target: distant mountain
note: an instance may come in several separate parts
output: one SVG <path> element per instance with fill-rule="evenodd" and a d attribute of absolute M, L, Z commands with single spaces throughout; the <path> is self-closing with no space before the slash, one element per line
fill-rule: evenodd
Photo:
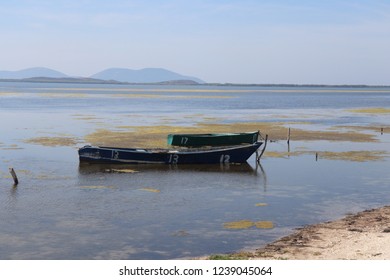
<path fill-rule="evenodd" d="M 136 83 L 158 83 L 170 81 L 177 81 L 182 80 L 193 81 L 197 83 L 203 83 L 205 82 L 195 77 L 184 76 L 180 74 L 164 69 L 160 68 L 148 68 L 137 70 L 128 69 L 124 68 L 109 68 L 93 75 L 89 77 L 94 79 L 109 80 L 113 80 L 121 82 Z"/>
<path fill-rule="evenodd" d="M 58 71 L 47 68 L 41 67 L 33 67 L 35 68 L 30 68 L 17 71 L 0 71 L 0 79 L 22 79 L 36 77 L 61 78 L 64 78 L 69 76 L 65 74 Z"/>
<path fill-rule="evenodd" d="M 78 77 L 76 78 L 65 74 L 55 70 L 43 67 L 36 67 L 15 71 L 0 71 L 0 79 L 5 80 L 21 80 L 35 82 L 41 81 L 54 82 L 81 82 L 94 83 L 148 83 L 171 84 L 189 84 L 203 83 L 205 82 L 195 77 L 186 76 L 161 68 L 147 68 L 139 70 L 135 70 L 123 68 L 110 68 L 95 74 L 89 77 Z"/>

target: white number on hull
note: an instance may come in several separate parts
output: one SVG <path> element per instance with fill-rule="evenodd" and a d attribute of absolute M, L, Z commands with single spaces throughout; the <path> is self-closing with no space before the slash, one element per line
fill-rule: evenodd
<path fill-rule="evenodd" d="M 230 155 L 224 155 L 222 154 L 220 158 L 220 163 L 229 163 L 230 159 Z"/>
<path fill-rule="evenodd" d="M 188 141 L 189 140 L 188 137 L 182 137 L 181 140 L 181 144 L 185 145 Z"/>
<path fill-rule="evenodd" d="M 112 158 L 114 159 L 118 159 L 119 157 L 119 151 L 115 151 L 114 149 Z"/>
<path fill-rule="evenodd" d="M 179 159 L 179 155 L 175 154 L 170 154 L 169 161 L 169 163 L 173 164 L 177 164 Z"/>

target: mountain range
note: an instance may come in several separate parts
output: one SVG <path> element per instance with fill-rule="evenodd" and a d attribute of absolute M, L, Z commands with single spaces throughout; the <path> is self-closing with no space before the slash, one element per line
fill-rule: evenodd
<path fill-rule="evenodd" d="M 146 68 L 138 70 L 134 70 L 125 68 L 110 68 L 87 77 L 78 77 L 70 76 L 55 70 L 43 67 L 36 67 L 15 71 L 0 71 L 0 79 L 24 79 L 39 78 L 62 79 L 88 79 L 110 81 L 129 83 L 152 83 L 181 82 L 206 83 L 199 78 L 186 76 L 161 68 Z"/>

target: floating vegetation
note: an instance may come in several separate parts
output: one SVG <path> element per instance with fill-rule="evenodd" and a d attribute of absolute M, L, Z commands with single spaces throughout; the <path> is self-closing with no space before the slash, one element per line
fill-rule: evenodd
<path fill-rule="evenodd" d="M 18 146 L 17 144 L 5 145 L 1 143 L 0 144 L 0 149 L 3 150 L 20 150 L 24 148 Z"/>
<path fill-rule="evenodd" d="M 112 173 L 135 173 L 139 172 L 139 171 L 131 169 L 107 169 L 104 171 Z"/>
<path fill-rule="evenodd" d="M 287 152 L 270 151 L 268 151 L 266 150 L 263 156 L 263 157 L 278 158 L 285 158 L 289 157 L 289 153 Z"/>
<path fill-rule="evenodd" d="M 32 177 L 35 179 L 44 180 L 65 180 L 72 179 L 72 177 L 70 176 L 62 176 L 51 174 L 53 175 L 43 174 L 38 174 Z"/>
<path fill-rule="evenodd" d="M 232 96 L 225 96 L 219 95 L 221 96 L 215 95 L 172 95 L 152 94 L 140 94 L 126 93 L 128 94 L 122 93 L 124 94 L 111 94 L 107 97 L 113 98 L 111 97 L 128 98 L 147 98 L 152 99 L 150 98 L 170 99 L 168 98 L 175 99 L 208 99 L 227 98 L 232 98 Z"/>
<path fill-rule="evenodd" d="M 172 236 L 179 237 L 184 237 L 190 235 L 187 231 L 183 230 L 179 230 L 179 231 L 173 233 Z"/>
<path fill-rule="evenodd" d="M 352 109 L 347 111 L 349 111 L 355 113 L 373 114 L 390 114 L 390 108 L 362 108 L 358 109 Z"/>
<path fill-rule="evenodd" d="M 112 186 L 82 186 L 79 188 L 86 189 L 113 189 L 116 187 Z"/>
<path fill-rule="evenodd" d="M 270 229 L 274 228 L 274 225 L 272 221 L 259 221 L 254 223 L 256 227 L 257 228 L 266 229 Z"/>
<path fill-rule="evenodd" d="M 0 92 L 0 96 L 17 96 L 22 95 L 20 93 L 12 92 Z"/>
<path fill-rule="evenodd" d="M 292 124 L 302 124 L 301 122 L 287 123 L 282 122 L 272 123 L 260 123 L 253 122 L 249 123 L 220 124 L 198 124 L 198 128 L 205 130 L 219 132 L 224 132 L 229 131 L 233 132 L 252 131 L 260 130 L 263 135 L 268 134 L 270 140 L 285 140 L 286 138 L 288 127 Z M 355 131 L 346 132 L 342 131 L 315 131 L 295 128 L 291 130 L 291 140 L 301 140 L 308 141 L 317 140 L 340 141 L 367 142 L 375 141 L 375 139 L 372 135 Z"/>
<path fill-rule="evenodd" d="M 55 98 L 87 98 L 91 96 L 91 95 L 80 93 L 41 93 L 38 95 L 42 97 Z"/>
<path fill-rule="evenodd" d="M 227 222 L 223 224 L 224 228 L 229 229 L 245 229 L 250 228 L 254 226 L 254 222 L 253 222 L 249 220 L 238 220 L 240 221 Z"/>
<path fill-rule="evenodd" d="M 101 118 L 96 117 L 98 116 L 92 115 L 87 115 L 79 114 L 75 114 L 73 115 L 74 119 L 79 120 L 101 120 Z"/>
<path fill-rule="evenodd" d="M 157 146 L 160 147 L 164 145 L 166 146 L 166 139 L 161 134 L 158 138 L 151 135 L 138 135 L 133 131 L 113 131 L 105 129 L 99 129 L 94 132 L 86 136 L 85 137 L 85 141 L 93 145 L 107 146 L 124 147 L 153 147 Z"/>
<path fill-rule="evenodd" d="M 317 154 L 319 159 L 336 160 L 352 161 L 357 162 L 379 161 L 384 159 L 389 156 L 389 153 L 385 151 L 375 151 L 364 150 L 360 151 L 345 151 L 341 152 L 323 151 L 318 152 L 314 151 L 301 151 L 285 152 L 267 151 L 264 153 L 264 157 L 280 158 L 284 158 L 296 156 L 307 155 L 313 155 L 313 158 Z"/>
<path fill-rule="evenodd" d="M 92 133 L 85 136 L 85 141 L 93 145 L 98 145 L 122 147 L 142 147 L 146 148 L 159 147 L 167 147 L 167 134 L 174 133 L 218 133 L 231 132 L 254 131 L 260 130 L 263 135 L 268 134 L 270 140 L 276 141 L 286 139 L 287 126 L 292 123 L 256 123 L 258 122 L 248 123 L 219 124 L 203 122 L 191 127 L 185 126 L 162 125 L 152 126 L 121 126 L 116 129 L 126 129 L 126 131 L 111 130 L 105 129 L 99 129 Z M 366 142 L 373 142 L 377 141 L 373 135 L 357 131 L 312 131 L 300 129 L 293 129 L 291 132 L 291 141 L 298 140 L 304 140 L 311 141 L 316 140 L 339 141 Z"/>
<path fill-rule="evenodd" d="M 158 193 L 160 192 L 160 190 L 152 188 L 142 188 L 139 190 L 151 192 Z"/>
<path fill-rule="evenodd" d="M 247 229 L 253 227 L 259 228 L 262 229 L 270 229 L 274 228 L 274 225 L 272 221 L 259 221 L 255 222 L 248 220 L 241 220 L 237 221 L 224 223 L 224 228 L 231 229 Z"/>
<path fill-rule="evenodd" d="M 45 146 L 52 146 L 50 147 L 59 146 L 75 146 L 78 142 L 75 138 L 71 137 L 35 137 L 37 138 L 32 138 L 24 140 L 25 143 L 42 145 Z"/>
<path fill-rule="evenodd" d="M 342 128 L 347 129 L 351 131 L 372 131 L 377 133 L 381 132 L 382 133 L 388 131 L 390 131 L 390 126 L 388 125 L 381 125 L 363 126 L 352 125 L 348 126 L 340 126 L 337 128 Z"/>
<path fill-rule="evenodd" d="M 2 178 L 7 179 L 12 178 L 12 177 L 9 172 L 6 173 L 1 171 L 0 169 L 0 178 Z"/>
<path fill-rule="evenodd" d="M 266 206 L 269 204 L 265 203 L 258 203 L 254 205 L 257 207 L 261 207 Z"/>
<path fill-rule="evenodd" d="M 355 151 L 337 152 L 333 152 L 325 151 L 327 152 L 322 152 L 318 153 L 320 158 L 330 159 L 335 160 L 345 160 L 358 162 L 377 161 L 384 160 L 385 157 L 389 156 L 387 152 L 385 151 Z"/>

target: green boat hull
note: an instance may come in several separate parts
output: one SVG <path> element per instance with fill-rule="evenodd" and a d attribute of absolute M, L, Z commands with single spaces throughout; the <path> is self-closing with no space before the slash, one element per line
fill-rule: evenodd
<path fill-rule="evenodd" d="M 168 134 L 168 145 L 177 146 L 193 147 L 210 146 L 227 146 L 245 144 L 252 144 L 258 141 L 259 133 L 258 131 L 254 132 L 234 133 L 226 133 L 204 134 Z"/>

